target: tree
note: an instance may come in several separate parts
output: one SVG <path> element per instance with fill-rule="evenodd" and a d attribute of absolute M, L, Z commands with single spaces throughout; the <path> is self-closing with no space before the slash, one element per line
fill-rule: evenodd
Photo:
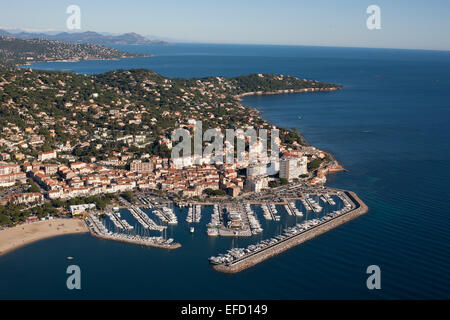
<path fill-rule="evenodd" d="M 322 161 L 321 159 L 316 159 L 312 161 L 307 164 L 307 167 L 308 171 L 313 171 L 319 168 Z"/>
<path fill-rule="evenodd" d="M 11 219 L 6 215 L 2 213 L 0 213 L 0 225 L 9 225 L 11 223 Z"/>
<path fill-rule="evenodd" d="M 280 185 L 278 181 L 269 181 L 268 186 L 271 188 L 275 188 L 279 186 Z"/>
<path fill-rule="evenodd" d="M 57 199 L 55 199 L 51 201 L 52 206 L 56 208 L 59 208 L 64 207 L 65 203 L 61 200 Z"/>
<path fill-rule="evenodd" d="M 121 196 L 125 199 L 130 202 L 134 202 L 134 197 L 132 192 L 131 191 L 127 191 L 121 194 Z"/>
<path fill-rule="evenodd" d="M 204 190 L 203 189 L 203 193 L 209 196 L 222 196 L 226 194 L 227 193 L 223 190 L 214 190 L 210 188 L 208 188 Z"/>
<path fill-rule="evenodd" d="M 37 184 L 31 181 L 30 184 L 30 189 L 29 187 L 28 192 L 36 193 L 40 192 L 40 188 L 37 185 Z"/>

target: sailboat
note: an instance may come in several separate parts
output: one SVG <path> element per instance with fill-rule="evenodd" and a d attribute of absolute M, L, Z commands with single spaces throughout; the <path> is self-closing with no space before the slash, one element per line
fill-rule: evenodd
<path fill-rule="evenodd" d="M 302 120 L 302 116 L 298 116 L 298 119 L 301 120 Z"/>
<path fill-rule="evenodd" d="M 194 233 L 195 230 L 194 227 L 190 227 L 190 233 Z"/>

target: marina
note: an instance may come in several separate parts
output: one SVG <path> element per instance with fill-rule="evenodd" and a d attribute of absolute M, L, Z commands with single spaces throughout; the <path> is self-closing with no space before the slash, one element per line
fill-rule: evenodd
<path fill-rule="evenodd" d="M 219 230 L 219 236 L 240 236 L 247 237 L 252 235 L 246 210 L 241 204 L 231 203 L 224 206 L 223 212 L 222 224 Z M 218 211 L 222 213 L 222 210 Z"/>
<path fill-rule="evenodd" d="M 129 209 L 130 212 L 137 221 L 146 229 L 160 231 L 162 231 L 167 227 L 158 225 L 151 219 L 150 219 L 146 213 L 142 211 L 139 207 L 135 206 L 131 206 Z"/>
<path fill-rule="evenodd" d="M 155 206 L 154 205 L 149 198 L 142 196 L 138 196 L 137 198 L 139 202 L 145 206 L 147 206 L 144 208 L 151 209 Z"/>
<path fill-rule="evenodd" d="M 173 209 L 164 206 L 160 208 L 156 208 L 151 212 L 153 213 L 163 222 L 173 225 L 178 224 L 178 220 L 175 214 L 174 213 Z"/>
<path fill-rule="evenodd" d="M 190 206 L 189 204 L 188 214 L 186 220 L 186 222 L 191 223 L 199 223 L 201 219 L 201 205 L 195 204 L 191 204 Z"/>
<path fill-rule="evenodd" d="M 273 220 L 273 215 L 270 209 L 269 210 L 269 205 L 263 204 L 262 203 L 261 207 L 263 211 L 264 217 L 267 220 Z"/>
<path fill-rule="evenodd" d="M 210 257 L 209 261 L 213 266 L 216 271 L 227 273 L 236 273 L 253 266 L 273 256 L 281 253 L 288 249 L 300 244 L 334 228 L 367 212 L 368 210 L 367 206 L 352 191 L 347 191 L 337 194 L 344 202 L 346 206 L 342 209 L 333 211 L 319 219 L 312 219 L 288 228 L 284 229 L 282 234 L 259 242 L 255 244 L 250 245 L 245 248 L 232 248 L 225 253 Z"/>
<path fill-rule="evenodd" d="M 213 212 L 211 215 L 211 219 L 209 223 L 207 225 L 207 232 L 208 236 L 218 236 L 219 234 L 218 228 L 219 228 L 221 224 L 220 220 L 219 209 L 219 205 L 217 204 L 216 203 L 213 207 Z"/>
<path fill-rule="evenodd" d="M 254 211 L 252 209 L 250 204 L 246 204 L 245 207 L 245 212 L 247 216 L 249 225 L 252 233 L 254 235 L 259 234 L 263 232 L 263 230 L 259 221 L 256 216 Z"/>
<path fill-rule="evenodd" d="M 209 51 L 202 46 L 164 46 L 146 67 L 173 77 L 188 77 L 214 75 L 237 75 L 243 67 L 245 72 L 291 72 L 301 76 L 305 74 L 346 84 L 346 89 L 339 92 L 312 97 L 299 95 L 244 98 L 243 102 L 262 111 L 265 119 L 285 128 L 302 125 L 299 129 L 311 145 L 320 145 L 336 155 L 349 171 L 328 177 L 327 185 L 355 191 L 371 209 L 367 214 L 303 246 L 290 250 L 235 277 L 212 273 L 207 258 L 227 252 L 234 238 L 207 238 L 206 228 L 195 225 L 195 237 L 189 237 L 189 228 L 185 224 L 186 214 L 175 209 L 179 224 L 173 227 L 175 240 L 183 244 L 182 250 L 171 252 L 141 248 L 127 250 L 130 245 L 111 243 L 86 235 L 66 236 L 38 242 L 18 250 L 4 259 L 2 283 L 9 284 L 3 294 L 6 299 L 17 298 L 69 298 L 74 294 L 61 285 L 60 278 L 51 276 L 58 269 L 50 267 L 69 256 L 89 267 L 89 272 L 103 274 L 88 286 L 108 286 L 113 278 L 115 286 L 124 290 L 98 291 L 81 290 L 85 299 L 98 297 L 120 299 L 126 298 L 149 299 L 283 299 L 375 299 L 381 296 L 375 291 L 366 289 L 364 267 L 373 263 L 381 265 L 383 273 L 396 281 L 385 281 L 380 294 L 387 299 L 448 299 L 449 278 L 440 272 L 450 263 L 445 245 L 450 243 L 447 223 L 445 185 L 448 169 L 447 161 L 441 159 L 448 146 L 446 141 L 448 109 L 444 108 L 448 92 L 448 58 L 445 52 L 406 51 L 402 52 L 384 49 L 316 48 L 218 46 Z M 66 68 L 80 73 L 107 72 L 117 68 L 129 69 L 142 67 L 141 59 L 124 59 L 123 63 L 116 66 L 105 62 L 41 63 L 32 68 L 59 70 Z M 263 200 L 259 197 L 252 202 L 264 229 L 262 239 L 274 236 L 266 225 L 277 225 L 272 221 L 265 221 L 258 203 L 275 203 L 282 219 L 296 220 L 294 216 L 287 216 L 278 199 Z M 22 276 L 27 271 L 23 259 L 40 259 L 46 251 L 59 253 L 56 257 L 46 256 L 49 266 L 35 263 L 36 271 L 43 276 L 32 279 Z M 117 260 L 127 260 L 129 267 L 127 274 L 117 274 L 116 270 L 108 267 Z M 243 248 L 261 239 L 253 237 L 239 241 L 236 245 Z M 301 220 L 317 216 L 314 212 L 306 210 L 300 202 L 296 204 L 305 216 Z M 61 249 L 72 244 L 80 239 L 80 251 Z M 148 276 L 143 275 L 138 262 L 149 265 Z M 211 214 L 203 212 L 205 224 L 210 222 Z M 368 98 L 371 102 L 371 108 L 360 108 Z M 62 289 L 49 293 L 45 285 Z M 233 55 L 241 57 L 245 48 L 248 58 L 236 59 Z M 133 282 L 141 284 L 134 290 L 128 290 Z M 184 203 L 187 212 L 188 200 L 176 199 L 180 204 Z M 87 263 L 101 254 L 101 259 L 96 263 Z M 339 207 L 342 201 L 330 192 Z M 137 228 L 128 218 L 128 211 L 121 215 Z M 168 286 L 166 278 L 179 285 Z M 192 270 L 193 274 L 186 277 L 184 270 Z M 178 260 L 184 261 L 181 267 L 174 266 Z M 198 53 L 192 59 L 184 53 Z M 197 257 L 190 259 L 183 259 L 191 253 Z M 277 285 L 264 279 L 277 279 Z M 388 100 L 397 102 L 394 109 Z M 342 262 L 344 269 L 335 270 Z M 212 58 L 202 53 L 212 52 Z M 205 203 L 211 203 L 210 199 L 201 199 Z M 162 290 L 147 290 L 155 286 Z M 304 118 L 300 121 L 296 119 L 299 114 Z M 320 252 L 323 247 L 331 252 Z M 148 52 L 156 50 L 153 45 Z M 125 259 L 116 259 L 118 254 Z"/>
<path fill-rule="evenodd" d="M 315 213 L 317 213 L 321 212 L 323 208 L 320 206 L 318 202 L 317 202 L 313 199 L 307 194 L 306 195 L 305 201 L 308 206 L 308 208 L 312 209 Z"/>
<path fill-rule="evenodd" d="M 276 208 L 275 204 L 269 204 L 267 207 L 270 214 L 270 215 L 274 221 L 280 221 L 280 217 Z"/>
<path fill-rule="evenodd" d="M 137 245 L 148 246 L 167 249 L 173 249 L 180 248 L 181 244 L 174 242 L 173 238 L 165 239 L 162 237 L 152 237 L 137 235 L 118 233 L 116 233 L 109 231 L 95 214 L 88 214 L 85 221 L 90 231 L 93 236 L 107 240 L 119 241 Z"/>
<path fill-rule="evenodd" d="M 251 201 L 244 199 L 206 203 L 184 203 L 175 210 L 171 204 L 145 196 L 136 197 L 142 207 L 123 201 L 130 215 L 142 228 L 143 233 L 138 231 L 131 233 L 133 229 L 129 221 L 121 216 L 122 211 L 118 208 L 105 213 L 118 232 L 110 231 L 95 215 L 91 215 L 86 220 L 90 230 L 94 235 L 107 239 L 137 244 L 144 244 L 164 248 L 168 247 L 174 248 L 174 238 L 167 239 L 167 227 L 179 224 L 177 215 L 185 211 L 188 233 L 193 235 L 197 228 L 191 224 L 195 223 L 205 230 L 208 237 L 229 237 L 236 239 L 242 237 L 250 240 L 244 241 L 245 246 L 239 248 L 232 245 L 226 252 L 210 257 L 209 261 L 217 271 L 233 273 L 237 272 L 262 261 L 293 246 L 331 229 L 344 222 L 365 212 L 365 205 L 352 192 L 329 188 L 311 188 L 305 189 L 300 185 L 294 185 L 285 190 L 278 190 L 278 194 L 288 196 L 275 198 L 271 201 Z M 164 225 L 157 224 L 143 209 L 150 210 Z M 205 211 L 210 218 L 205 227 L 199 223 Z M 306 211 L 305 214 L 296 206 L 301 203 Z M 284 207 L 282 211 L 283 217 L 278 212 L 277 205 Z M 162 233 L 158 237 L 150 234 L 154 231 Z M 259 216 L 265 220 L 265 227 L 260 223 Z"/>
<path fill-rule="evenodd" d="M 129 224 L 126 220 L 120 218 L 120 213 L 118 212 L 113 211 L 111 212 L 104 213 L 110 218 L 114 225 L 117 229 L 130 230 L 134 229 L 134 227 Z"/>
<path fill-rule="evenodd" d="M 303 215 L 304 214 L 300 211 L 298 209 L 296 206 L 294 201 L 288 201 L 287 204 L 284 205 L 284 207 L 288 214 L 292 216 L 302 217 Z"/>

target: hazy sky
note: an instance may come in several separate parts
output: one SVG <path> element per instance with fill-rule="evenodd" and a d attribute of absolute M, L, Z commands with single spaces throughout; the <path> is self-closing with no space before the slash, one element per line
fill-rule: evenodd
<path fill-rule="evenodd" d="M 88 0 L 55 1 L 45 0 L 33 1 L 13 0 L 1 0 L 0 21 L 0 28 L 20 28 L 68 31 L 66 27 L 67 14 L 65 9 L 73 3 L 81 8 L 81 31 L 91 31 L 116 33 L 135 32 L 145 35 L 153 35 L 189 42 L 241 43 L 375 47 L 429 49 L 450 50 L 450 0 L 431 0 L 427 1 L 409 0 L 334 0 L 229 0 L 225 1 L 209 0 L 134 0 L 120 1 Z M 370 30 L 366 27 L 367 7 L 374 4 L 381 8 L 381 30 Z"/>

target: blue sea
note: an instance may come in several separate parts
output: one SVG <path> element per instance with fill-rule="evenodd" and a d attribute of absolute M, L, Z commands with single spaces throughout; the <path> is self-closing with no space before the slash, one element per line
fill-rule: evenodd
<path fill-rule="evenodd" d="M 39 241 L 0 257 L 0 298 L 69 298 L 203 299 L 450 299 L 450 213 L 449 207 L 450 157 L 450 52 L 438 51 L 289 46 L 175 44 L 168 46 L 120 46 L 116 48 L 137 52 L 153 53 L 156 57 L 101 61 L 88 61 L 72 63 L 34 63 L 31 68 L 93 74 L 117 69 L 148 68 L 169 77 L 232 76 L 253 73 L 277 73 L 342 84 L 344 89 L 334 92 L 247 97 L 242 103 L 261 110 L 264 118 L 279 126 L 297 128 L 311 144 L 331 152 L 348 171 L 329 176 L 327 185 L 355 191 L 369 206 L 369 212 L 363 216 L 252 268 L 234 275 L 218 273 L 211 269 L 206 258 L 228 248 L 245 244 L 250 240 L 237 239 L 207 238 L 204 226 L 209 220 L 208 207 L 204 210 L 202 223 L 191 236 L 184 221 L 186 212 L 177 210 L 180 225 L 169 229 L 169 234 L 184 245 L 179 250 L 168 251 L 100 240 L 88 235 L 71 235 Z M 81 267 L 82 289 L 70 291 L 66 287 L 66 268 L 71 263 Z M 381 270 L 381 290 L 368 290 L 366 286 L 368 265 L 378 265 Z M 277 226 L 267 226 L 268 230 L 275 230 Z M 76 258 L 67 262 L 67 256 Z M 280 225 L 288 223 L 284 218 Z"/>

